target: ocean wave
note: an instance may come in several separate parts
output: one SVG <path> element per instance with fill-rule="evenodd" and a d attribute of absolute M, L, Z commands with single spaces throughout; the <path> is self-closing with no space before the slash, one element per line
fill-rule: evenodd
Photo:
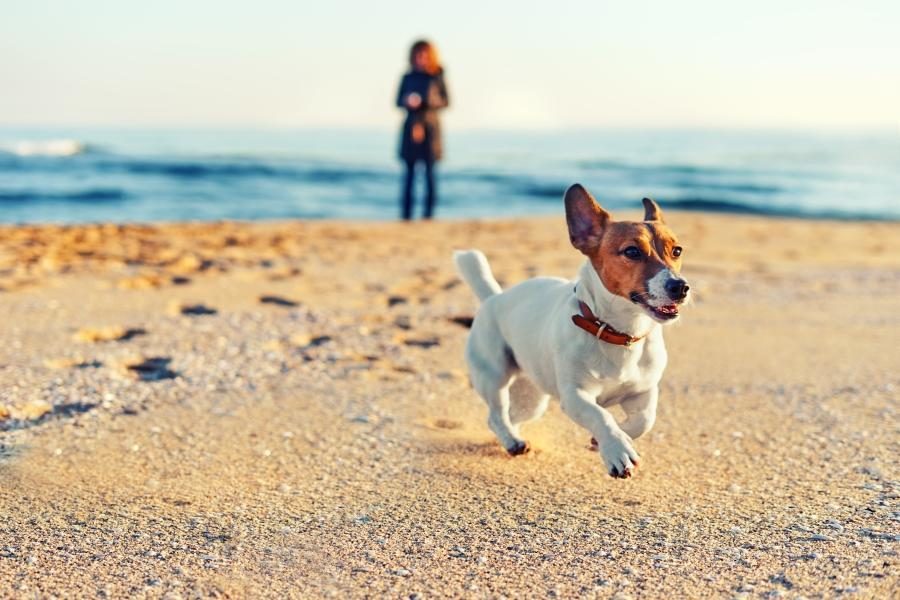
<path fill-rule="evenodd" d="M 182 161 L 162 160 L 129 159 L 125 160 L 104 160 L 94 165 L 98 170 L 120 172 L 136 175 L 162 176 L 177 179 L 217 179 L 268 178 L 317 183 L 338 183 L 356 180 L 368 180 L 388 176 L 388 172 L 358 167 L 330 166 L 295 166 L 257 161 L 253 162 L 242 162 L 210 160 L 186 160 Z"/>
<path fill-rule="evenodd" d="M 125 191 L 114 188 L 91 188 L 91 189 L 63 192 L 55 192 L 35 190 L 0 190 L 0 203 L 31 202 L 62 202 L 83 203 L 118 202 L 127 199 L 128 195 Z"/>
<path fill-rule="evenodd" d="M 0 145 L 0 152 L 11 154 L 21 157 L 70 157 L 86 153 L 89 149 L 88 144 L 72 139 L 57 139 L 55 140 L 26 140 Z"/>
<path fill-rule="evenodd" d="M 775 185 L 771 185 L 743 182 L 724 183 L 692 180 L 683 180 L 673 182 L 669 184 L 674 187 L 686 189 L 702 189 L 764 195 L 775 194 L 783 191 L 783 188 Z"/>
<path fill-rule="evenodd" d="M 557 184 L 530 182 L 526 182 L 514 187 L 515 191 L 523 195 L 538 198 L 546 198 L 558 200 L 562 199 L 568 186 L 565 184 Z"/>
<path fill-rule="evenodd" d="M 877 220 L 891 219 L 889 215 L 878 215 L 862 211 L 826 209 L 815 207 L 793 206 L 781 206 L 744 202 L 728 199 L 712 199 L 700 197 L 684 197 L 664 200 L 664 209 L 711 212 L 734 214 L 756 215 L 773 217 L 830 219 Z"/>
<path fill-rule="evenodd" d="M 586 160 L 575 163 L 580 168 L 587 171 L 602 171 L 648 173 L 670 175 L 726 175 L 745 172 L 746 171 L 715 165 L 698 165 L 671 163 L 649 164 L 639 164 L 621 161 L 609 160 Z"/>

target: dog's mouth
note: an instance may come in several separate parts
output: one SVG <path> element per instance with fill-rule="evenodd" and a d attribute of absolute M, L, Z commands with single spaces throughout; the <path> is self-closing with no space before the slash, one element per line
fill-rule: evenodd
<path fill-rule="evenodd" d="M 679 315 L 679 304 L 675 303 L 657 306 L 650 305 L 641 295 L 636 292 L 632 292 L 630 298 L 634 303 L 643 307 L 653 317 L 660 321 L 666 321 L 676 319 Z"/>

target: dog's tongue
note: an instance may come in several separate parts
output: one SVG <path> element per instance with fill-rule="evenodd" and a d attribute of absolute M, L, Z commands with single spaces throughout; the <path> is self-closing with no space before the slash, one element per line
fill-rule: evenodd
<path fill-rule="evenodd" d="M 678 310 L 678 306 L 674 304 L 664 305 L 656 308 L 657 311 L 666 314 L 677 314 Z"/>

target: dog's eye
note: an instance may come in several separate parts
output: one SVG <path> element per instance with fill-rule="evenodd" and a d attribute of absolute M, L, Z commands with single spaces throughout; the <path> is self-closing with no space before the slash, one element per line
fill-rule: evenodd
<path fill-rule="evenodd" d="M 635 246 L 631 246 L 626 248 L 622 252 L 623 255 L 632 260 L 639 260 L 643 258 L 643 254 L 639 248 Z"/>
<path fill-rule="evenodd" d="M 675 246 L 672 250 L 672 255 L 677 258 L 681 256 L 683 249 L 679 246 Z"/>

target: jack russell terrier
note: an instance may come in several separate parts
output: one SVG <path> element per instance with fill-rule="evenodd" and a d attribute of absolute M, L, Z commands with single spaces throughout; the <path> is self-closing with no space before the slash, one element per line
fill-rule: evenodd
<path fill-rule="evenodd" d="M 680 275 L 682 249 L 672 231 L 665 225 L 660 208 L 652 199 L 644 198 L 644 222 L 615 221 L 579 183 L 565 191 L 565 209 L 571 244 L 587 257 L 575 281 L 546 277 L 532 278 L 503 292 L 492 274 L 485 256 L 476 250 L 454 252 L 454 260 L 461 275 L 482 302 L 474 320 L 465 351 L 472 385 L 489 406 L 488 425 L 511 456 L 526 453 L 530 447 L 519 435 L 519 425 L 542 416 L 552 395 L 560 399 L 565 414 L 589 431 L 611 477 L 628 478 L 640 462 L 632 441 L 650 430 L 655 420 L 659 385 L 667 360 L 661 324 L 674 322 L 689 296 L 689 285 Z M 607 408 L 619 404 L 626 415 L 619 424 Z"/>

